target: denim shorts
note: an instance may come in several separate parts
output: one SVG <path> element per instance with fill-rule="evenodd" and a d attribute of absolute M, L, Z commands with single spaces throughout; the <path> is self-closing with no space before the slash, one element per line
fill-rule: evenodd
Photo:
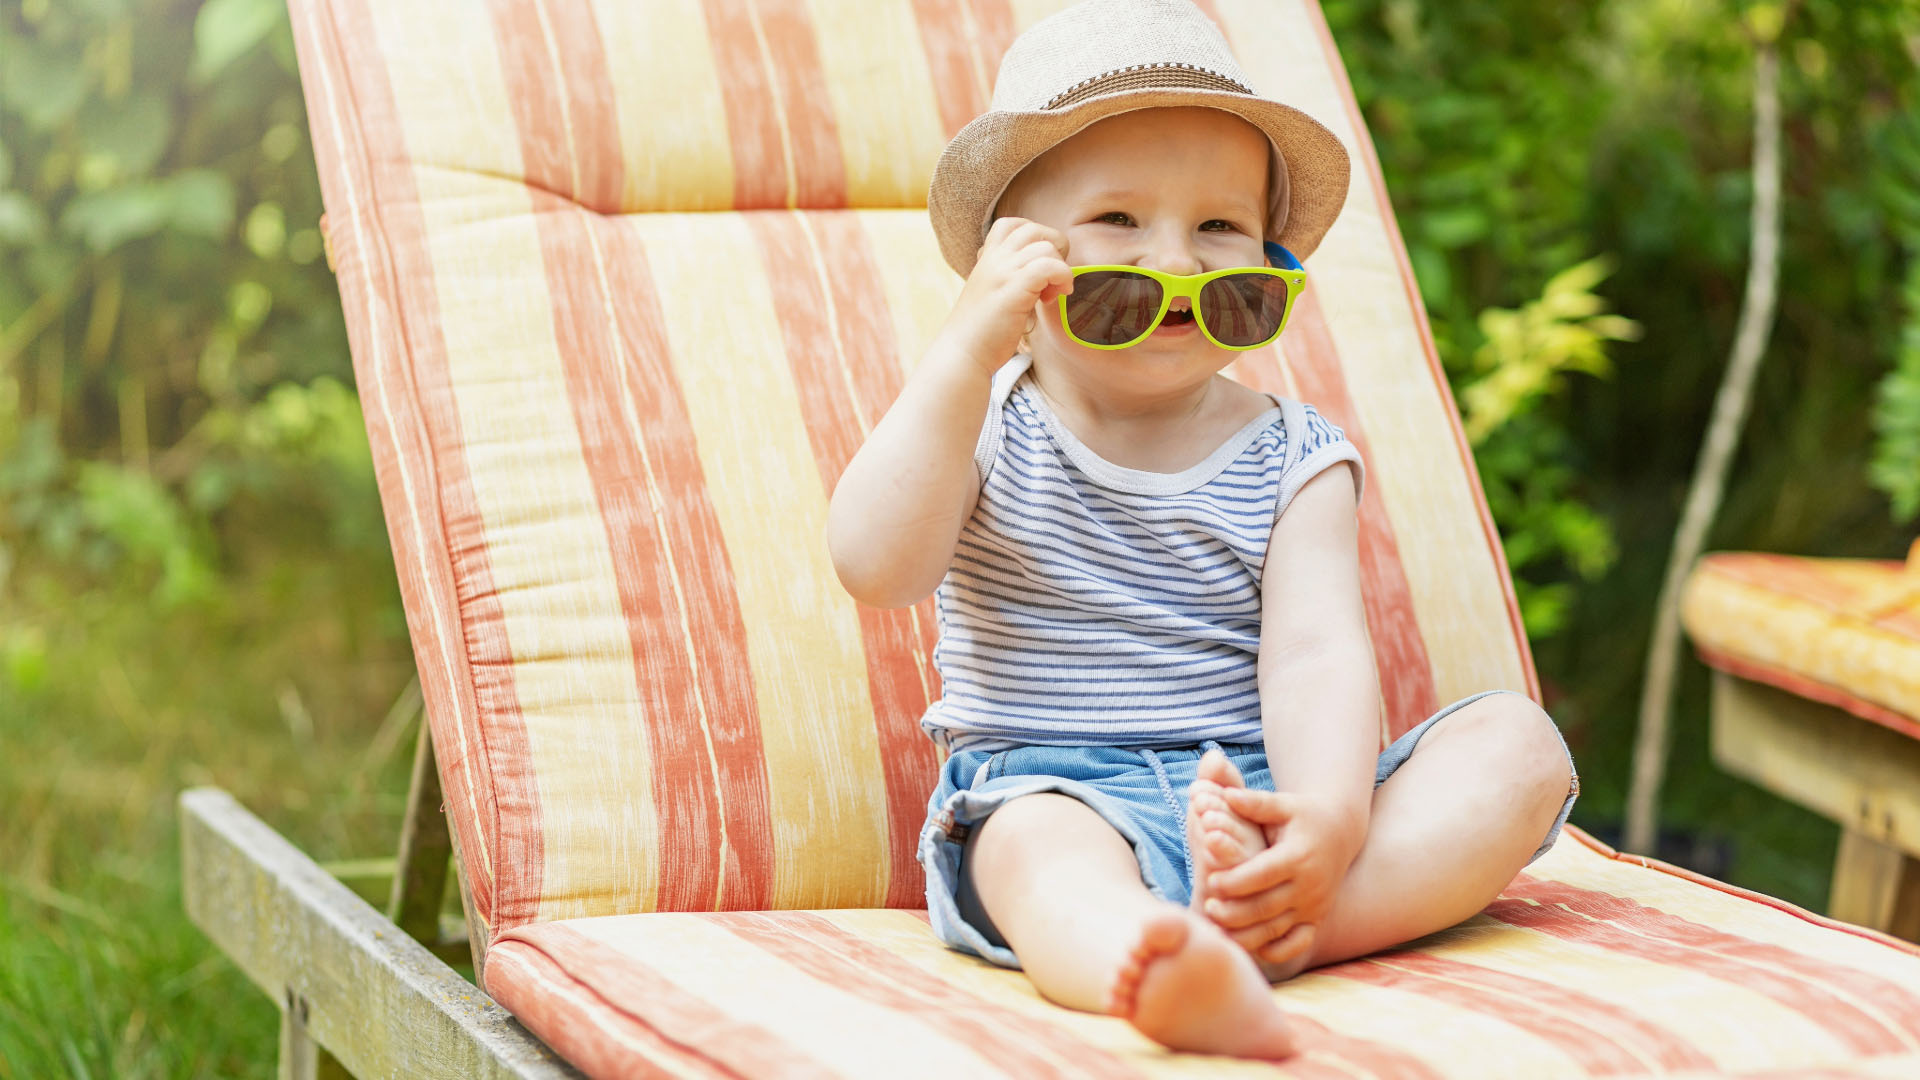
<path fill-rule="evenodd" d="M 1219 747 L 1241 772 L 1249 788 L 1271 791 L 1273 786 L 1263 744 L 1209 742 L 1187 748 L 1155 749 L 1096 746 L 1022 746 L 1000 751 L 964 750 L 949 756 L 929 805 L 929 816 L 919 838 L 918 857 L 927 874 L 929 920 L 937 937 L 948 946 L 1014 969 L 1020 966 L 1012 951 L 962 916 L 959 893 L 964 842 L 971 829 L 1006 801 L 1025 795 L 1051 791 L 1077 798 L 1096 811 L 1128 841 L 1139 862 L 1143 882 L 1152 894 L 1182 906 L 1189 902 L 1192 871 L 1185 833 L 1186 791 L 1196 777 L 1198 761 L 1208 748 Z M 1386 747 L 1377 758 L 1376 788 L 1410 758 L 1418 741 L 1433 724 L 1459 708 L 1499 690 L 1472 695 L 1444 707 Z M 1576 772 L 1568 794 L 1548 834 L 1529 862 L 1553 847 L 1580 789 Z"/>

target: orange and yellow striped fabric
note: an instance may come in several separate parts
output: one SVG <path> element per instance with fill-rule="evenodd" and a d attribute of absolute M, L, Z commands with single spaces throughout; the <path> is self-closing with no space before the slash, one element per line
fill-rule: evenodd
<path fill-rule="evenodd" d="M 1254 1069 L 1149 1051 L 1114 1022 L 1045 1007 L 1016 975 L 938 949 L 921 919 L 923 880 L 911 853 L 937 762 L 916 721 L 936 695 L 931 604 L 891 612 L 856 606 L 836 584 L 822 535 L 828 492 L 941 324 L 962 284 L 938 257 L 923 205 L 930 168 L 947 138 L 985 106 L 999 57 L 1016 33 L 1070 0 L 292 0 L 293 23 L 359 385 L 451 821 L 490 951 L 486 987 L 569 1057 L 599 1075 L 914 1075 L 947 1071 L 1113 1076 Z M 1401 1077 L 1745 1075 L 1825 1061 L 1834 1076 L 1897 1075 L 1920 1055 L 1920 961 L 1895 943 L 1670 869 L 1608 859 L 1576 830 L 1484 916 L 1413 948 L 1310 976 L 1280 989 L 1315 1041 L 1292 1075 Z M 1507 576 L 1359 113 L 1315 0 L 1203 0 L 1259 89 L 1307 109 L 1355 151 L 1354 185 L 1281 348 L 1242 355 L 1231 373 L 1251 385 L 1311 401 L 1355 439 L 1369 466 L 1360 532 L 1366 608 L 1383 685 L 1383 742 L 1469 691 L 1537 688 Z"/>
<path fill-rule="evenodd" d="M 857 607 L 833 578 L 821 527 L 831 486 L 944 319 L 962 283 L 939 259 L 923 206 L 931 166 L 948 137 L 984 106 L 999 55 L 1017 32 L 1066 0 L 502 0 L 455 4 L 297 0 L 292 10 L 336 263 L 398 568 L 447 794 L 479 911 L 493 932 L 533 921 L 650 910 L 919 906 L 924 885 L 911 851 L 936 763 L 916 720 L 936 694 L 931 603 L 896 612 Z M 1354 437 L 1370 466 L 1361 533 L 1368 613 L 1385 693 L 1383 740 L 1479 688 L 1535 689 L 1504 568 L 1359 116 L 1319 10 L 1310 0 L 1205 0 L 1257 85 L 1310 111 L 1357 151 L 1356 183 L 1282 349 L 1246 354 L 1233 372 L 1248 383 L 1312 401 Z"/>
<path fill-rule="evenodd" d="M 594 1075 L 897 1078 L 1055 1077 L 1142 1080 L 1158 1077 L 1292 1077 L 1301 1080 L 1549 1080 L 1590 1077 L 1908 1078 L 1920 1074 L 1920 961 L 1871 935 L 1761 898 L 1701 887 L 1678 874 L 1612 854 L 1576 832 L 1528 870 L 1480 916 L 1408 947 L 1313 971 L 1274 990 L 1294 1021 L 1304 1049 L 1275 1065 L 1166 1052 L 1117 1019 L 1067 1011 L 1040 1000 L 1025 976 L 946 950 L 932 938 L 920 912 L 865 910 L 612 916 L 523 926 L 503 936 L 488 960 L 488 989 L 558 1050 Z"/>
<path fill-rule="evenodd" d="M 1741 552 L 1717 553 L 1702 557 L 1688 577 L 1681 598 L 1681 619 L 1704 662 L 1728 673 L 1780 687 L 1808 699 L 1834 705 L 1913 737 L 1920 738 L 1920 542 L 1916 542 L 1905 564 L 1892 560 L 1817 558 Z"/>

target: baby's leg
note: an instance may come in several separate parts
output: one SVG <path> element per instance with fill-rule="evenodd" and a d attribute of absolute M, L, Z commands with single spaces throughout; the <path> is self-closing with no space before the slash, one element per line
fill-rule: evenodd
<path fill-rule="evenodd" d="M 1089 806 L 1068 796 L 1046 793 L 1015 798 L 985 818 L 968 844 L 967 867 L 985 910 L 1043 996 L 1075 1009 L 1121 1014 L 1149 1037 L 1175 1049 L 1263 1058 L 1285 1057 L 1295 1049 L 1288 1025 L 1250 956 L 1208 920 L 1150 894 L 1141 880 L 1139 864 L 1124 838 Z"/>
<path fill-rule="evenodd" d="M 1495 694 L 1472 702 L 1440 719 L 1421 739 L 1411 756 L 1374 793 L 1367 836 L 1317 931 L 1311 951 L 1288 967 L 1298 970 L 1365 955 L 1454 925 L 1484 909 L 1527 863 L 1557 817 L 1570 789 L 1571 771 L 1566 749 L 1543 710 L 1518 694 Z"/>

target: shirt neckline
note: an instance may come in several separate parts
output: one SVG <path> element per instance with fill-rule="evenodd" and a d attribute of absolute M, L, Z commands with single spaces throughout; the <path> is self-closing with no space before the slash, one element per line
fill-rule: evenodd
<path fill-rule="evenodd" d="M 1082 472 L 1101 486 L 1135 494 L 1163 496 L 1188 493 L 1213 480 L 1263 432 L 1283 415 L 1278 399 L 1270 393 L 1265 394 L 1274 405 L 1247 422 L 1198 463 L 1177 473 L 1135 469 L 1113 463 L 1088 447 L 1060 420 L 1033 382 L 1030 363 L 1016 381 L 1013 390 L 1024 394 L 1061 450 Z"/>

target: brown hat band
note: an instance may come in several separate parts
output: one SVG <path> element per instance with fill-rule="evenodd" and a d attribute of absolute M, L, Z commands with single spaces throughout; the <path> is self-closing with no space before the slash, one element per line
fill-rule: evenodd
<path fill-rule="evenodd" d="M 1131 66 L 1107 72 L 1070 87 L 1046 103 L 1046 110 L 1061 109 L 1095 96 L 1147 88 L 1182 88 L 1226 91 L 1252 95 L 1253 91 L 1244 85 L 1204 68 L 1182 63 L 1170 62 Z"/>

